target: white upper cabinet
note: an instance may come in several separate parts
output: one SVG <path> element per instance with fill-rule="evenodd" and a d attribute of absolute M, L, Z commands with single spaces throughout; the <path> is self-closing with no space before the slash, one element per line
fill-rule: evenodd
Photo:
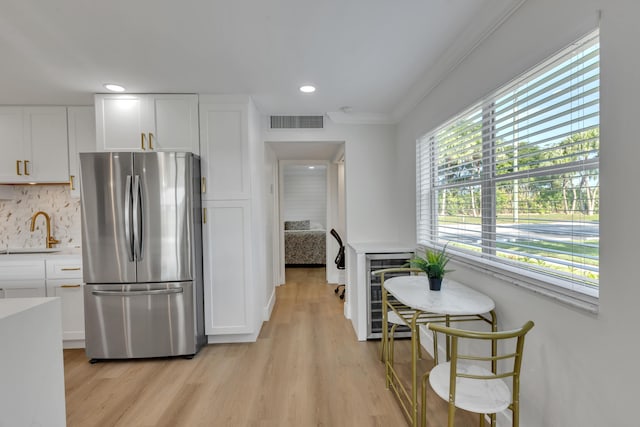
<path fill-rule="evenodd" d="M 67 182 L 69 178 L 67 135 L 67 107 L 4 107 L 0 108 L 0 158 L 0 183 L 22 183 L 26 182 L 47 183 L 54 183 Z"/>
<path fill-rule="evenodd" d="M 87 106 L 81 106 L 77 107 L 68 107 L 68 129 L 69 151 L 69 172 L 70 194 L 73 197 L 80 197 L 80 170 L 79 153 L 96 151 L 95 111 L 93 107 Z"/>
<path fill-rule="evenodd" d="M 202 175 L 204 182 L 202 200 L 219 200 L 248 199 L 251 193 L 250 180 L 248 130 L 248 112 L 249 106 L 248 97 L 216 96 L 211 95 L 206 98 L 207 102 L 200 105 L 200 126 L 202 153 Z"/>
<path fill-rule="evenodd" d="M 97 151 L 185 151 L 199 154 L 198 103 L 198 96 L 187 94 L 148 94 L 140 95 L 96 94 L 95 98 L 96 130 Z"/>

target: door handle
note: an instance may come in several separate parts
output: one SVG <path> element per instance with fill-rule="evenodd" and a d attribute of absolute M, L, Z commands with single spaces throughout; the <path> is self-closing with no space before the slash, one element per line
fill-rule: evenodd
<path fill-rule="evenodd" d="M 62 285 L 59 287 L 64 288 L 78 288 L 82 286 L 80 284 L 76 284 L 74 285 Z"/>
<path fill-rule="evenodd" d="M 24 175 L 28 176 L 30 175 L 28 169 L 29 160 L 24 160 Z"/>
<path fill-rule="evenodd" d="M 207 208 L 203 208 L 203 223 L 206 224 L 207 222 Z"/>
<path fill-rule="evenodd" d="M 144 152 L 145 148 L 145 133 L 141 133 L 141 148 Z"/>
<path fill-rule="evenodd" d="M 75 267 L 71 268 L 62 268 L 61 271 L 78 271 L 82 268 L 78 267 Z"/>
<path fill-rule="evenodd" d="M 136 261 L 142 261 L 144 256 L 143 251 L 143 240 L 144 238 L 142 225 L 142 221 L 140 221 L 140 217 L 143 216 L 144 208 L 142 201 L 140 179 L 140 175 L 135 175 L 133 182 L 133 233 L 135 257 Z"/>
<path fill-rule="evenodd" d="M 136 291 L 102 291 L 100 290 L 92 291 L 92 295 L 101 296 L 133 296 L 156 295 L 162 295 L 183 293 L 183 288 L 171 288 L 169 289 L 146 290 Z"/>
<path fill-rule="evenodd" d="M 149 148 L 150 150 L 154 150 L 153 144 L 152 141 L 154 136 L 153 133 L 149 132 Z"/>
<path fill-rule="evenodd" d="M 17 160 L 16 163 L 16 172 L 18 176 L 22 176 L 22 173 L 20 171 L 20 167 L 22 162 L 21 160 Z"/>
<path fill-rule="evenodd" d="M 206 177 L 202 177 L 201 180 L 201 193 L 206 193 Z"/>
<path fill-rule="evenodd" d="M 131 232 L 131 227 L 133 219 L 131 215 L 132 193 L 132 179 L 131 175 L 127 175 L 125 185 L 125 194 L 124 215 L 125 237 L 127 244 L 127 254 L 130 262 L 134 262 L 134 252 L 133 248 L 134 242 Z"/>
<path fill-rule="evenodd" d="M 70 182 L 70 190 L 73 191 L 75 190 L 74 181 L 75 176 L 74 175 L 70 175 L 69 184 Z"/>

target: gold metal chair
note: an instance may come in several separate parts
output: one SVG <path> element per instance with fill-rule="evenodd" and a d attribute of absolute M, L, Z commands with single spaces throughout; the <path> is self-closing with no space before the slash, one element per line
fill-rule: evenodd
<path fill-rule="evenodd" d="M 491 425 L 495 426 L 496 414 L 508 408 L 513 411 L 512 426 L 519 427 L 519 406 L 520 376 L 525 334 L 534 327 L 533 321 L 528 321 L 520 329 L 500 332 L 479 332 L 463 330 L 430 323 L 428 327 L 436 334 L 442 332 L 451 342 L 451 352 L 450 361 L 436 365 L 432 370 L 423 376 L 422 387 L 422 426 L 426 427 L 426 407 L 427 381 L 438 396 L 449 402 L 448 411 L 448 426 L 453 427 L 456 407 L 480 414 L 480 426 L 484 426 L 485 415 L 491 415 Z M 489 341 L 493 344 L 497 343 L 499 351 L 491 356 L 476 355 L 458 348 L 460 339 L 470 340 L 468 348 L 473 348 L 473 341 Z M 512 386 L 510 390 L 504 378 L 512 378 Z M 491 365 L 491 369 L 487 369 L 482 363 Z"/>
<path fill-rule="evenodd" d="M 372 274 L 380 275 L 380 279 L 382 292 L 383 325 L 386 318 L 386 323 L 392 327 L 388 330 L 383 327 L 380 352 L 380 358 L 384 363 L 388 359 L 393 365 L 393 343 L 396 330 L 398 326 L 406 325 L 406 322 L 397 314 L 392 310 L 387 310 L 387 295 L 384 289 L 385 275 L 390 274 L 397 275 L 398 273 L 417 274 L 423 273 L 421 269 L 405 267 L 400 267 L 396 268 L 390 268 L 373 271 Z M 392 303 L 400 312 L 404 316 L 410 317 L 414 315 L 415 311 L 399 303 Z"/>

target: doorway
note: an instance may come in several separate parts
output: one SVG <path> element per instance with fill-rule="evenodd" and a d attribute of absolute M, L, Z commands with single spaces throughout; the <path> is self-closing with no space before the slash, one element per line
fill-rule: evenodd
<path fill-rule="evenodd" d="M 345 241 L 344 141 L 319 141 L 317 142 L 266 142 L 266 157 L 271 159 L 275 164 L 272 175 L 273 213 L 270 217 L 273 253 L 273 270 L 275 283 L 282 285 L 285 281 L 286 246 L 285 241 L 285 221 L 303 221 L 289 226 L 307 228 L 311 231 L 322 231 L 324 238 L 324 255 L 322 262 L 326 267 L 326 279 L 328 283 L 344 283 L 343 271 L 337 269 L 334 260 L 339 248 L 337 243 L 330 233 L 330 229 L 336 229 Z M 287 181 L 297 194 L 284 195 Z M 318 258 L 314 258 L 309 264 L 317 264 Z M 324 183 L 324 192 L 318 187 Z"/>

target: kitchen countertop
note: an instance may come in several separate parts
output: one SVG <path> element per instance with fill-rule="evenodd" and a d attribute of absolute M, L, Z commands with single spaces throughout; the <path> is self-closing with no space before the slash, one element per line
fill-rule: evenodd
<path fill-rule="evenodd" d="M 65 248 L 54 248 L 54 250 L 47 250 L 44 248 L 13 248 L 8 249 L 9 253 L 7 253 L 7 249 L 0 249 L 0 260 L 7 259 L 15 260 L 16 259 L 46 259 L 59 256 L 82 256 L 82 249 L 78 247 L 67 247 Z M 26 250 L 38 250 L 38 252 L 23 252 Z"/>

